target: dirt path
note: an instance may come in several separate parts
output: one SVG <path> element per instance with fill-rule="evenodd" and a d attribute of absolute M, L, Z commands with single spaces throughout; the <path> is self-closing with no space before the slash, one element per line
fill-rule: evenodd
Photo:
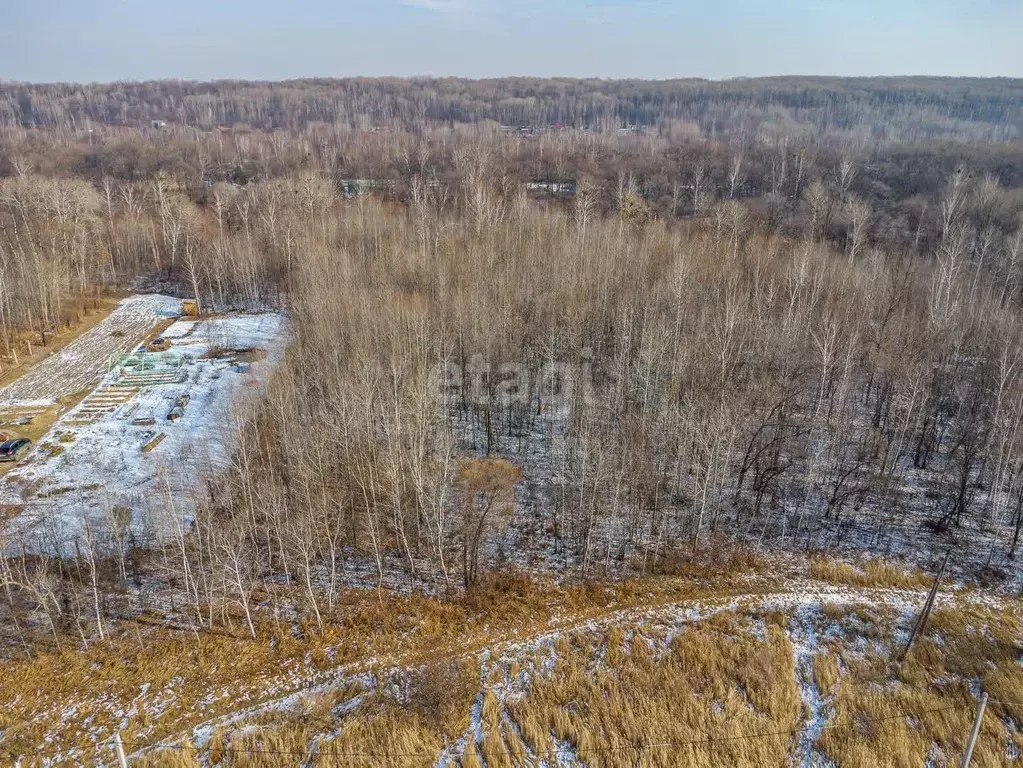
<path fill-rule="evenodd" d="M 394 655 L 376 656 L 298 679 L 286 690 L 279 690 L 261 702 L 224 716 L 208 719 L 175 736 L 161 739 L 161 745 L 175 745 L 188 741 L 201 748 L 217 729 L 270 711 L 286 709 L 297 704 L 300 697 L 319 694 L 338 689 L 373 671 L 388 673 L 419 666 L 429 661 L 485 656 L 492 661 L 513 658 L 519 654 L 553 646 L 559 637 L 581 631 L 594 632 L 605 630 L 617 624 L 644 624 L 666 626 L 673 629 L 704 620 L 720 612 L 738 609 L 779 610 L 800 611 L 805 622 L 806 614 L 826 604 L 844 606 L 865 605 L 893 607 L 909 616 L 922 604 L 926 595 L 923 590 L 842 587 L 815 582 L 801 582 L 788 584 L 785 589 L 681 601 L 666 599 L 628 608 L 587 611 L 553 618 L 540 632 L 514 632 L 486 643 L 465 647 L 453 643 L 445 647 Z M 987 594 L 970 592 L 956 593 L 944 592 L 939 594 L 937 606 L 977 604 L 989 607 L 1004 607 L 1006 602 Z M 804 633 L 796 642 L 797 662 L 805 664 L 814 651 L 815 638 Z M 820 707 L 809 707 L 809 720 L 803 723 L 811 736 L 827 724 Z M 799 743 L 800 764 L 811 764 L 813 738 L 804 738 Z M 137 749 L 135 755 L 149 752 L 153 748 Z"/>

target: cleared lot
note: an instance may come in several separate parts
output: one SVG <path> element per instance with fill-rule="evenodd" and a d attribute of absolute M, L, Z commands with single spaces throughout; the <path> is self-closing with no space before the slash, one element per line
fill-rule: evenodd
<path fill-rule="evenodd" d="M 105 374 L 112 359 L 136 347 L 150 334 L 160 321 L 176 317 L 180 313 L 181 301 L 172 297 L 157 295 L 140 295 L 123 300 L 110 315 L 59 352 L 42 361 L 17 380 L 0 390 L 0 409 L 42 407 L 55 403 L 59 399 L 93 388 Z"/>
<path fill-rule="evenodd" d="M 232 406 L 236 399 L 257 392 L 263 377 L 284 350 L 284 322 L 281 314 L 235 314 L 205 320 L 178 320 L 160 334 L 168 343 L 164 351 L 117 355 L 135 347 L 102 345 L 85 334 L 65 351 L 64 362 L 82 381 L 104 354 L 106 373 L 93 378 L 94 390 L 57 420 L 28 456 L 0 481 L 0 502 L 15 513 L 5 529 L 34 548 L 66 553 L 86 536 L 133 535 L 138 542 L 170 535 L 175 526 L 187 523 L 196 492 L 201 492 L 202 478 L 211 476 L 229 461 L 233 445 Z M 135 340 L 144 339 L 149 332 L 142 328 L 144 311 L 138 311 Z M 169 306 L 149 302 L 150 331 L 162 316 L 151 309 Z M 19 392 L 29 397 L 36 391 L 19 381 Z"/>

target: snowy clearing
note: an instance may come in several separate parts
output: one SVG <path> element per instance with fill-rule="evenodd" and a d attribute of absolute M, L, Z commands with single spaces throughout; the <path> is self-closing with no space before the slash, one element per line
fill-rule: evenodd
<path fill-rule="evenodd" d="M 175 317 L 180 314 L 181 300 L 168 296 L 153 294 L 130 297 L 122 301 L 111 314 L 59 352 L 43 360 L 14 382 L 0 390 L 0 408 L 44 406 L 54 403 L 57 399 L 81 392 L 96 385 L 105 374 L 112 359 L 133 349 L 146 338 L 160 320 Z"/>
<path fill-rule="evenodd" d="M 78 539 L 133 535 L 138 542 L 162 537 L 187 518 L 196 492 L 201 492 L 202 480 L 229 462 L 233 445 L 232 404 L 248 393 L 258 392 L 266 374 L 282 356 L 286 333 L 282 314 L 237 314 L 201 320 L 179 319 L 162 334 L 166 349 L 122 355 L 105 374 L 92 380 L 100 385 L 72 409 L 62 415 L 21 464 L 0 480 L 0 502 L 21 511 L 7 526 L 7 533 L 17 532 L 41 550 L 64 554 Z M 126 307 L 131 311 L 100 332 L 108 337 L 112 328 L 135 328 L 112 343 L 100 344 L 96 335 L 85 334 L 46 364 L 51 377 L 58 356 L 75 380 L 74 385 L 56 383 L 46 391 L 55 395 L 76 388 L 99 368 L 108 368 L 113 354 L 126 352 L 126 339 L 143 340 L 162 312 L 169 313 L 181 303 L 164 297 L 138 297 L 124 302 L 109 320 Z M 11 387 L 28 397 L 41 376 L 34 371 L 26 375 L 32 386 L 17 382 Z"/>

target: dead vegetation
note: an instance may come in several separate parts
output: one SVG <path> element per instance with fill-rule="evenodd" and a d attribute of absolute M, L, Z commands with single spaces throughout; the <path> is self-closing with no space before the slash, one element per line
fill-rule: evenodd
<path fill-rule="evenodd" d="M 601 766 L 733 766 L 747 768 L 802 762 L 807 748 L 841 766 L 957 765 L 973 717 L 976 685 L 993 697 L 974 758 L 978 766 L 1001 765 L 1021 744 L 1015 725 L 1023 711 L 1023 673 L 1016 661 L 1022 628 L 1012 608 L 991 609 L 966 601 L 952 609 L 936 609 L 931 627 L 902 667 L 893 660 L 906 631 L 906 617 L 898 609 L 864 604 L 827 604 L 819 610 L 800 609 L 798 618 L 789 610 L 725 609 L 693 621 L 656 613 L 603 626 L 585 623 L 536 643 L 513 646 L 496 657 L 473 652 L 394 669 L 376 668 L 349 685 L 300 697 L 295 705 L 274 708 L 216 729 L 207 743 L 166 753 L 170 765 L 206 765 L 245 768 L 293 765 L 296 758 L 315 766 L 481 766 L 511 768 L 538 763 Z M 811 712 L 800 684 L 790 627 L 809 620 L 821 641 L 811 656 L 812 682 L 823 703 L 820 712 Z M 811 726 L 813 737 L 805 747 L 801 736 Z M 142 765 L 161 765 L 154 754 Z M 810 717 L 824 718 L 812 727 Z"/>
<path fill-rule="evenodd" d="M 43 746 L 93 750 L 96 739 L 108 739 L 143 687 L 152 692 L 162 691 L 168 699 L 153 712 L 143 704 L 123 732 L 126 742 L 156 743 L 202 719 L 224 714 L 301 686 L 301 681 L 319 679 L 341 664 L 357 664 L 372 656 L 398 655 L 410 664 L 446 660 L 483 647 L 497 638 L 531 631 L 553 619 L 556 611 L 582 616 L 598 616 L 615 606 L 675 601 L 730 588 L 740 590 L 747 580 L 738 566 L 727 576 L 718 570 L 713 587 L 700 587 L 687 580 L 658 579 L 642 584 L 563 586 L 508 574 L 487 577 L 460 601 L 440 600 L 417 593 L 405 597 L 386 593 L 346 592 L 320 629 L 314 622 L 300 622 L 297 626 L 256 616 L 258 640 L 245 637 L 243 616 L 234 613 L 234 631 L 197 632 L 186 626 L 164 626 L 165 615 L 146 616 L 107 641 L 90 644 L 87 649 L 36 650 L 31 656 L 11 659 L 0 667 L 0 692 L 13 705 L 0 710 L 0 755 L 8 760 Z M 455 714 L 441 705 L 449 689 L 460 690 L 466 679 L 438 667 L 426 673 L 413 699 L 426 729 L 449 728 L 463 713 Z M 71 701 L 81 716 L 68 723 L 63 715 Z M 267 600 L 281 601 L 283 595 L 266 595 Z M 38 680 L 54 681 L 39 687 Z"/>
<path fill-rule="evenodd" d="M 783 763 L 790 746 L 788 737 L 743 738 L 762 733 L 795 729 L 801 711 L 795 681 L 791 646 L 781 626 L 767 625 L 763 640 L 753 638 L 750 623 L 732 614 L 721 614 L 684 630 L 662 653 L 655 654 L 643 635 L 612 631 L 607 637 L 575 636 L 562 644 L 552 672 L 534 679 L 525 696 L 508 707 L 533 754 L 554 756 L 558 747 L 548 734 L 569 745 L 588 766 L 650 766 L 775 765 Z M 707 740 L 741 737 L 712 744 Z"/>
<path fill-rule="evenodd" d="M 808 574 L 811 578 L 831 584 L 838 584 L 856 587 L 886 587 L 910 589 L 930 586 L 934 577 L 928 575 L 917 569 L 907 568 L 904 563 L 891 563 L 875 558 L 865 558 L 859 566 L 840 560 L 823 556 L 815 556 L 810 559 Z"/>
<path fill-rule="evenodd" d="M 400 691 L 395 695 L 384 689 L 368 695 L 356 712 L 335 725 L 335 735 L 320 742 L 313 765 L 326 767 L 341 764 L 369 768 L 383 764 L 398 766 L 429 766 L 434 764 L 445 745 L 452 745 L 469 725 L 470 710 L 479 690 L 479 666 L 464 659 L 432 661 L 411 671 L 394 685 Z"/>
<path fill-rule="evenodd" d="M 30 541 L 5 539 L 0 616 L 8 663 L 1 670 L 0 755 L 74 749 L 88 762 L 116 727 L 133 743 L 151 743 L 308 683 L 323 683 L 339 667 L 394 656 L 408 672 L 394 690 L 368 689 L 351 712 L 329 696 L 307 700 L 292 713 L 223 728 L 199 748 L 208 762 L 256 766 L 333 758 L 376 764 L 395 752 L 412 765 L 444 752 L 464 765 L 514 765 L 527 756 L 570 750 L 592 763 L 779 765 L 800 742 L 790 731 L 807 716 L 787 613 L 711 618 L 670 640 L 651 628 L 559 633 L 551 669 L 529 654 L 515 660 L 515 696 L 495 684 L 429 666 L 556 625 L 558 610 L 580 625 L 618 609 L 765 591 L 790 574 L 769 551 L 895 551 L 928 566 L 954 544 L 964 572 L 1012 576 L 1023 522 L 1022 240 L 1012 147 L 966 164 L 923 148 L 890 159 L 893 168 L 926 170 L 909 182 L 857 146 L 798 148 L 787 140 L 736 146 L 713 141 L 570 130 L 526 142 L 480 126 L 388 131 L 196 131 L 166 141 L 121 141 L 99 123 L 89 143 L 14 127 L 0 136 L 1 353 L 9 376 L 73 314 L 101 289 L 145 276 L 194 297 L 196 316 L 233 305 L 287 307 L 295 340 L 257 410 L 238 415 L 239 447 L 227 472 L 196 476 L 197 511 L 165 548 L 140 554 L 122 519 L 64 560 L 25 552 Z M 963 626 L 941 614 L 902 670 L 889 665 L 896 618 L 861 608 L 828 616 L 850 635 L 809 656 L 814 684 L 847 726 L 822 732 L 820 749 L 850 765 L 939 763 L 960 748 L 972 684 L 1000 691 L 985 736 L 1013 740 L 1019 677 L 1011 652 L 1017 631 L 993 615 Z M 929 579 L 889 562 L 842 563 L 818 556 L 808 566 L 812 579 L 860 588 L 919 589 Z M 573 194 L 538 205 L 523 191 L 531 176 L 574 174 Z M 350 199 L 341 173 L 377 175 L 388 194 Z M 264 353 L 218 339 L 210 356 L 250 362 Z M 658 750 L 652 743 L 733 732 L 744 738 Z M 72 492 L 33 483 L 20 492 L 32 505 Z M 195 760 L 185 743 L 148 761 Z M 940 704 L 957 708 L 905 718 L 900 711 Z M 21 427 L 45 431 L 51 414 L 41 412 Z M 1015 182 L 986 172 L 1009 168 Z M 977 760 L 999 759 L 989 744 Z"/>
<path fill-rule="evenodd" d="M 957 765 L 972 723 L 978 688 L 988 691 L 992 699 L 974 758 L 976 766 L 999 765 L 1022 743 L 1014 728 L 1023 712 L 1023 678 L 1018 663 L 1021 626 L 1014 612 L 961 606 L 933 611 L 927 631 L 901 666 L 895 660 L 907 635 L 895 633 L 894 617 L 867 606 L 836 621 L 840 631 L 827 641 L 829 649 L 816 667 L 828 684 L 821 689 L 833 699 L 834 723 L 849 726 L 825 730 L 819 742 L 823 753 L 840 765 L 911 766 L 931 761 L 938 765 Z M 900 713 L 912 713 L 912 717 L 900 717 Z"/>

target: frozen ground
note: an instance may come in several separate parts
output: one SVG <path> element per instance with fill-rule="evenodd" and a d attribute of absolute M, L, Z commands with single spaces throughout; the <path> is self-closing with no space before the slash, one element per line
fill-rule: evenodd
<path fill-rule="evenodd" d="M 133 349 L 147 337 L 159 320 L 177 316 L 180 312 L 181 300 L 163 295 L 151 294 L 131 297 L 122 301 L 110 315 L 61 351 L 43 360 L 16 381 L 0 390 L 0 408 L 51 404 L 59 398 L 81 392 L 95 386 L 107 371 L 111 359 Z"/>
<path fill-rule="evenodd" d="M 248 394 L 258 392 L 266 374 L 282 355 L 285 342 L 285 320 L 280 314 L 240 314 L 200 320 L 178 320 L 161 335 L 171 343 L 167 351 L 146 354 L 140 365 L 114 368 L 103 377 L 95 391 L 58 420 L 20 465 L 0 480 L 0 503 L 22 508 L 20 514 L 8 523 L 6 532 L 33 548 L 66 554 L 91 536 L 104 543 L 115 530 L 125 531 L 125 512 L 131 511 L 130 533 L 141 540 L 164 537 L 187 519 L 196 494 L 203 492 L 203 482 L 230 461 L 233 444 L 233 407 Z M 66 349 L 65 360 L 76 361 L 72 369 L 85 373 L 104 354 L 123 350 L 124 345 L 101 347 L 87 334 Z M 126 303 L 152 323 L 172 305 L 162 297 L 139 297 L 143 301 Z M 181 416 L 172 422 L 167 418 L 177 404 Z"/>
<path fill-rule="evenodd" d="M 762 551 L 820 551 L 847 556 L 896 557 L 931 572 L 950 550 L 949 573 L 968 579 L 989 568 L 997 569 L 1012 588 L 1023 584 L 1023 570 L 1007 554 L 1012 535 L 1010 494 L 978 483 L 969 513 L 964 514 L 961 527 L 937 532 L 931 528 L 945 514 L 938 502 L 949 497 L 941 482 L 946 455 L 933 456 L 928 469 L 914 468 L 911 452 L 902 456 L 884 494 L 884 483 L 871 476 L 858 479 L 855 499 L 825 518 L 833 482 L 798 458 L 780 481 L 774 495 L 754 512 L 751 493 L 736 494 L 733 472 L 722 472 L 720 480 L 709 488 L 705 514 L 700 515 L 700 489 L 695 481 L 682 480 L 677 498 L 669 492 L 671 479 L 667 470 L 659 481 L 663 491 L 658 514 L 635 504 L 636 493 L 617 495 L 614 489 L 632 468 L 605 461 L 602 447 L 592 448 L 588 466 L 580 460 L 579 428 L 569 411 L 548 405 L 504 418 L 492 430 L 491 454 L 511 460 L 523 471 L 516 489 L 515 513 L 508 524 L 489 531 L 483 548 L 493 566 L 511 563 L 520 570 L 547 574 L 576 573 L 583 567 L 583 545 L 591 542 L 586 574 L 620 576 L 650 570 L 669 543 L 693 547 L 697 529 L 701 548 L 725 537 Z M 449 405 L 448 419 L 461 454 L 484 455 L 488 432 L 482 418 Z M 592 530 L 586 528 L 591 499 L 580 497 L 580 489 L 598 488 L 593 505 L 599 507 Z M 589 473 L 584 483 L 580 464 Z"/>
<path fill-rule="evenodd" d="M 528 632 L 493 637 L 481 648 L 455 644 L 435 651 L 433 658 L 472 658 L 478 661 L 484 687 L 492 690 L 505 717 L 508 705 L 527 694 L 532 678 L 554 673 L 560 660 L 559 639 L 581 634 L 598 637 L 615 627 L 642 634 L 658 656 L 694 624 L 731 610 L 753 617 L 778 610 L 791 616 L 786 632 L 793 645 L 797 683 L 806 706 L 792 751 L 793 765 L 818 767 L 829 765 L 815 747 L 823 729 L 833 726 L 834 709 L 813 681 L 812 660 L 815 654 L 841 640 L 847 654 L 872 655 L 880 651 L 857 634 L 842 638 L 840 616 L 854 616 L 858 606 L 892 610 L 897 617 L 894 642 L 900 643 L 925 597 L 924 592 L 889 588 L 852 588 L 798 580 L 788 584 L 780 591 L 661 603 L 591 613 L 558 615 Z M 209 679 L 205 695 L 189 696 L 194 724 L 159 740 L 163 744 L 190 743 L 204 749 L 217 729 L 226 726 L 239 731 L 268 713 L 298 710 L 309 696 L 348 689 L 358 682 L 364 690 L 399 687 L 408 670 L 424 662 L 420 654 L 398 655 L 374 655 L 353 664 L 317 666 L 308 656 L 304 663 L 290 662 L 241 690 L 231 690 Z M 104 710 L 118 721 L 129 718 L 146 724 L 135 735 L 135 744 L 153 743 L 153 734 L 172 701 L 179 700 L 184 681 L 176 677 L 163 687 L 144 685 L 133 701 L 76 702 L 65 698 L 53 704 L 64 712 Z M 999 598 L 972 591 L 942 592 L 938 596 L 937 607 L 1010 609 L 1010 604 Z M 111 731 L 76 721 L 75 728 L 87 731 L 99 755 L 108 756 Z M 479 739 L 480 715 L 477 697 L 468 731 L 459 742 L 448 747 L 457 754 L 471 738 Z M 342 729 L 349 714 L 358 715 L 361 697 L 357 697 L 335 712 Z M 564 742 L 554 764 L 563 766 L 579 764 L 573 748 Z M 44 736 L 48 754 L 66 736 L 66 722 Z M 53 765 L 65 760 L 88 759 L 88 753 L 63 754 Z M 224 711 L 224 702 L 231 702 L 228 714 L 210 718 L 209 709 Z M 546 765 L 542 759 L 529 759 L 526 765 Z M 336 731 L 320 735 L 328 740 Z"/>

